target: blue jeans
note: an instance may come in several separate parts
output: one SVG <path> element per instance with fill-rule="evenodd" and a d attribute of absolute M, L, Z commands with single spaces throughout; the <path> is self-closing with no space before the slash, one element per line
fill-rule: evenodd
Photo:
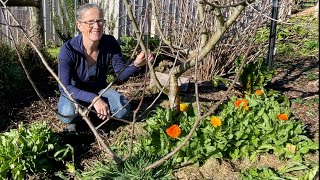
<path fill-rule="evenodd" d="M 130 110 L 131 109 L 129 103 L 126 107 L 122 107 L 128 103 L 128 101 L 123 95 L 116 91 L 112 89 L 108 89 L 101 97 L 104 101 L 108 103 L 110 112 L 117 118 L 123 118 Z M 73 102 L 69 100 L 69 99 L 62 95 L 61 95 L 59 99 L 58 106 L 58 112 L 63 115 L 66 116 L 73 116 L 71 117 L 66 117 L 58 116 L 59 119 L 63 122 L 69 124 L 74 123 L 74 119 L 78 116 L 75 113 L 75 108 Z M 87 107 L 89 104 L 81 102 L 77 102 Z M 100 94 L 102 93 L 102 89 L 99 93 Z"/>

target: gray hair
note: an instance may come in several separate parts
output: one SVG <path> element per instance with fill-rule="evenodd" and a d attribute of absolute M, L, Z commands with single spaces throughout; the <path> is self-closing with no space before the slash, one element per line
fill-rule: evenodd
<path fill-rule="evenodd" d="M 83 13 L 87 11 L 87 10 L 92 8 L 97 9 L 103 14 L 104 14 L 103 9 L 96 4 L 93 4 L 87 3 L 85 4 L 80 6 L 76 11 L 76 21 L 79 21 L 82 17 Z"/>

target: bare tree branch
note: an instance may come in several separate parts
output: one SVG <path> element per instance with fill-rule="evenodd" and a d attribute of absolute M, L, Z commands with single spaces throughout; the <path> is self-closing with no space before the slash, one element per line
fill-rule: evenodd
<path fill-rule="evenodd" d="M 215 1 L 217 2 L 209 2 L 205 0 L 198 2 L 201 4 L 205 4 L 210 6 L 214 8 L 222 8 L 235 7 L 241 5 L 243 5 L 247 3 L 247 0 L 241 1 L 237 3 L 227 4 L 228 5 L 223 5 L 217 4 L 220 2 Z"/>
<path fill-rule="evenodd" d="M 129 17 L 134 30 L 135 30 L 136 37 L 142 37 L 142 35 L 138 27 L 137 23 L 134 18 L 131 5 L 128 0 L 124 0 L 125 8 L 126 6 L 127 13 Z M 152 77 L 155 80 L 156 84 L 156 86 L 160 89 L 162 89 L 162 86 L 159 81 L 156 75 L 154 70 L 153 69 L 152 65 L 147 58 L 147 63 L 150 70 L 151 79 Z M 148 51 L 143 41 L 142 42 L 141 39 L 138 41 L 142 50 L 147 54 L 147 50 Z M 164 89 L 163 93 L 167 94 L 169 93 L 168 90 Z"/>

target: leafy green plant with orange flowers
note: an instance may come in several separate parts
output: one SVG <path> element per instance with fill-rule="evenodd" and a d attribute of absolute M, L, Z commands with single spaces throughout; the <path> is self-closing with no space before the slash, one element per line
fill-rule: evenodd
<path fill-rule="evenodd" d="M 150 152 L 155 153 L 160 155 L 164 155 L 172 151 L 185 137 L 190 131 L 196 119 L 196 111 L 191 105 L 181 104 L 180 107 L 180 111 L 168 109 L 157 108 L 155 112 L 151 117 L 147 119 L 145 128 L 148 133 L 150 138 L 141 138 L 142 143 L 144 148 Z M 202 135 L 200 131 L 196 131 L 193 135 L 191 139 L 173 158 L 173 163 L 179 163 L 194 162 L 202 161 L 210 154 L 205 154 L 205 150 L 201 144 L 205 143 Z M 210 124 L 210 121 L 206 121 L 207 125 L 211 128 L 215 128 Z M 203 124 L 204 122 L 199 123 Z M 211 149 L 210 147 L 207 149 Z"/>
<path fill-rule="evenodd" d="M 285 158 L 292 158 L 298 161 L 302 161 L 302 155 L 308 153 L 310 150 L 318 148 L 318 144 L 312 141 L 306 134 L 303 123 L 295 119 L 291 115 L 288 100 L 283 96 L 273 91 L 264 94 L 262 90 L 258 90 L 254 94 L 248 95 L 241 99 L 237 99 L 236 97 L 232 97 L 228 103 L 223 105 L 219 114 L 219 117 L 223 120 L 224 124 L 223 128 L 224 136 L 230 137 L 228 143 L 227 155 L 233 159 L 236 159 L 250 156 L 253 160 L 259 152 L 271 152 Z"/>
<path fill-rule="evenodd" d="M 258 154 L 267 152 L 276 154 L 283 158 L 291 158 L 298 161 L 302 161 L 303 155 L 312 150 L 318 149 L 318 144 L 312 141 L 306 134 L 303 123 L 297 120 L 291 115 L 289 106 L 288 99 L 273 91 L 266 92 L 265 90 L 258 89 L 252 94 L 239 98 L 234 96 L 230 98 L 228 102 L 219 107 L 220 112 L 215 115 L 207 117 L 201 121 L 191 138 L 187 143 L 173 158 L 173 163 L 193 163 L 202 162 L 209 157 L 226 158 L 236 159 L 248 157 L 253 160 Z M 158 108 L 155 113 L 151 117 L 147 119 L 145 128 L 149 134 L 148 138 L 143 138 L 142 143 L 144 148 L 153 153 L 164 155 L 172 151 L 178 144 L 182 142 L 191 129 L 196 119 L 196 111 L 190 104 L 188 108 L 181 112 L 165 109 Z"/>

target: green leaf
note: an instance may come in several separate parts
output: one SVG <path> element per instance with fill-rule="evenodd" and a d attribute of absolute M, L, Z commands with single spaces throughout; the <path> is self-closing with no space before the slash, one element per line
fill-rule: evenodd
<path fill-rule="evenodd" d="M 297 171 L 301 170 L 308 169 L 308 167 L 300 163 L 293 163 L 291 164 L 287 166 L 286 166 L 280 170 L 279 169 L 279 173 L 284 174 L 284 173 L 288 173 L 293 171 Z"/>
<path fill-rule="evenodd" d="M 208 155 L 215 151 L 216 149 L 216 147 L 212 146 L 205 146 L 205 148 L 207 155 Z"/>
<path fill-rule="evenodd" d="M 312 144 L 308 146 L 310 148 L 308 149 L 318 150 L 319 148 L 319 143 L 317 142 L 312 142 Z"/>
<path fill-rule="evenodd" d="M 263 144 L 265 145 L 261 145 L 258 149 L 268 149 L 269 150 L 274 149 L 274 146 L 273 146 L 269 144 Z"/>
<path fill-rule="evenodd" d="M 261 108 L 258 112 L 257 116 L 262 116 L 263 112 L 264 114 L 265 108 Z"/>
<path fill-rule="evenodd" d="M 308 153 L 310 149 L 308 148 L 310 147 L 305 146 L 299 149 L 300 154 L 301 153 L 304 154 Z"/>
<path fill-rule="evenodd" d="M 255 151 L 250 155 L 250 159 L 249 157 L 250 161 L 254 162 L 255 161 L 257 156 L 257 152 Z"/>
<path fill-rule="evenodd" d="M 295 160 L 293 161 L 302 162 L 302 158 L 300 154 L 298 153 L 291 159 Z"/>
<path fill-rule="evenodd" d="M 269 130 L 271 129 L 268 115 L 264 112 L 262 115 L 262 117 L 265 123 L 266 130 L 270 131 Z"/>
<path fill-rule="evenodd" d="M 230 157 L 232 157 L 232 159 L 238 159 L 239 157 L 239 149 L 234 149 L 233 151 L 229 153 Z"/>

